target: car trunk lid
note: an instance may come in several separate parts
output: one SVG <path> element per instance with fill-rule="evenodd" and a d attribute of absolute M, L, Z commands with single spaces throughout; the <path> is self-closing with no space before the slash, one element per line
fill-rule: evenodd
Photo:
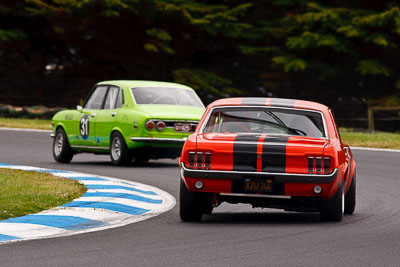
<path fill-rule="evenodd" d="M 138 105 L 138 111 L 140 111 L 150 118 L 157 119 L 186 120 L 190 121 L 194 120 L 195 121 L 199 121 L 204 111 L 204 108 L 195 107 L 191 106 L 186 106 L 164 105 Z"/>

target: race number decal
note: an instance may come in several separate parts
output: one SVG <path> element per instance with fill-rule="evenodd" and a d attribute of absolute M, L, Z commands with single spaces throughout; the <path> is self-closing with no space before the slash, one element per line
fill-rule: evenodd
<path fill-rule="evenodd" d="M 87 139 L 89 134 L 89 117 L 86 113 L 85 115 L 83 115 L 80 121 L 79 128 L 80 126 L 80 135 L 81 135 L 83 139 Z"/>

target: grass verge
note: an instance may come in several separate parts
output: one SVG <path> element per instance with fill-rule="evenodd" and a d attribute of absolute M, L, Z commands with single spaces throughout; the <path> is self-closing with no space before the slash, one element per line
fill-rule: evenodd
<path fill-rule="evenodd" d="M 31 171 L 27 171 L 7 169 L 0 169 L 0 220 L 16 217 L 38 212 L 67 203 L 82 195 L 87 191 L 86 187 L 77 181 L 54 176 L 50 174 Z"/>
<path fill-rule="evenodd" d="M 356 132 L 352 129 L 346 128 L 340 128 L 340 132 L 343 143 L 347 144 L 351 147 L 371 147 L 375 148 L 396 149 L 400 149 L 400 134 L 398 133 L 377 132 L 373 133 L 360 132 Z"/>
<path fill-rule="evenodd" d="M 40 130 L 51 130 L 51 120 L 31 119 L 8 118 L 4 118 L 0 117 L 0 127 L 19 128 L 42 129 Z"/>

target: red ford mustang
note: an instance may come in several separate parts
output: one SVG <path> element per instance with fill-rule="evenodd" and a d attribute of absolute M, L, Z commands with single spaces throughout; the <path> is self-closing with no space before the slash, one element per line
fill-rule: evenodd
<path fill-rule="evenodd" d="M 303 211 L 320 212 L 321 220 L 332 221 L 340 221 L 344 214 L 351 214 L 355 211 L 356 188 L 356 165 L 349 146 L 342 144 L 332 111 L 326 106 L 313 102 L 299 100 L 272 98 L 229 98 L 216 101 L 208 106 L 195 132 L 189 136 L 183 148 L 179 164 L 181 176 L 180 193 L 180 216 L 183 221 L 200 221 L 203 214 L 210 214 L 212 210 L 223 202 L 234 203 L 248 203 L 255 207 L 279 208 L 289 211 Z"/>

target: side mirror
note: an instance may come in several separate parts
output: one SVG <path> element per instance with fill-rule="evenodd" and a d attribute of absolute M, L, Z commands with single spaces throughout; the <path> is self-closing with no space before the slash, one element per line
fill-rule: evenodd
<path fill-rule="evenodd" d="M 76 106 L 78 107 L 76 107 L 79 112 L 82 112 L 83 111 L 83 107 L 79 105 Z"/>

